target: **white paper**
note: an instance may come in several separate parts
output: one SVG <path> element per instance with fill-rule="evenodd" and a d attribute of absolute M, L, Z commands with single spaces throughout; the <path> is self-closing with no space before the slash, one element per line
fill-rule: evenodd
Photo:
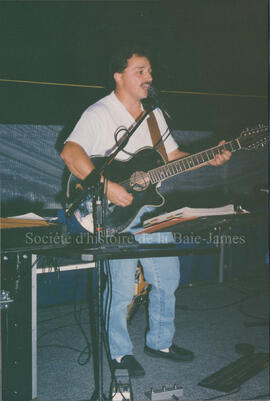
<path fill-rule="evenodd" d="M 143 225 L 146 227 L 155 224 L 170 220 L 176 218 L 200 217 L 206 216 L 225 215 L 232 214 L 236 214 L 233 203 L 228 205 L 216 208 L 196 208 L 184 207 L 180 209 L 167 213 L 161 215 L 144 221 Z"/>
<path fill-rule="evenodd" d="M 22 215 L 14 216 L 10 216 L 9 218 L 23 219 L 40 220 L 44 220 L 44 218 L 34 213 L 30 212 L 31 213 L 27 213 Z"/>

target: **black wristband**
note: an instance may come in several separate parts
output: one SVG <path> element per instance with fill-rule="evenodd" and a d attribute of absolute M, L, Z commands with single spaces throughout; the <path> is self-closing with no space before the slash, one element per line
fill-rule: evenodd
<path fill-rule="evenodd" d="M 82 182 L 83 189 L 87 190 L 87 189 L 91 188 L 91 187 L 96 185 L 96 184 L 100 179 L 100 175 L 97 171 L 96 169 L 95 169 L 91 171 L 91 172 Z"/>

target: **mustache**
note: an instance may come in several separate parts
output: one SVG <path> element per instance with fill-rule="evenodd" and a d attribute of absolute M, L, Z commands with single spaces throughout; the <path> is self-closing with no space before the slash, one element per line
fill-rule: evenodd
<path fill-rule="evenodd" d="M 151 86 L 151 83 L 153 82 L 147 81 L 141 84 L 141 86 L 143 86 L 147 84 L 147 85 Z"/>

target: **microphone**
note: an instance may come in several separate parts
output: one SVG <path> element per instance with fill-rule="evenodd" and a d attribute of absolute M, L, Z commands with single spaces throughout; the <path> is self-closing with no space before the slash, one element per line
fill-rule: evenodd
<path fill-rule="evenodd" d="M 152 105 L 152 106 L 160 108 L 166 116 L 170 119 L 172 118 L 170 114 L 163 103 L 160 99 L 160 93 L 155 87 L 151 86 L 150 86 L 148 90 L 148 97 Z"/>

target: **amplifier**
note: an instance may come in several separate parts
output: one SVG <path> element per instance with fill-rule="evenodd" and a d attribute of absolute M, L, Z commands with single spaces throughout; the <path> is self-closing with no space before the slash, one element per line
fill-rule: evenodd
<path fill-rule="evenodd" d="M 35 281 L 31 277 L 36 273 L 31 269 L 32 263 L 32 258 L 30 254 L 5 254 L 1 256 L 1 285 L 0 289 L 1 301 L 0 305 L 1 337 L 0 345 L 1 351 L 1 374 L 0 382 L 1 384 L 0 401 L 28 401 L 37 399 L 37 374 L 36 351 L 36 292 Z"/>

